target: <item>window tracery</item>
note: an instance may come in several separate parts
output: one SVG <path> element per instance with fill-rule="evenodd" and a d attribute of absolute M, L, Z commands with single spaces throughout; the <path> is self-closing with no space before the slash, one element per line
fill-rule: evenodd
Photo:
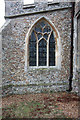
<path fill-rule="evenodd" d="M 55 58 L 56 60 L 55 53 L 55 43 L 54 32 L 52 28 L 47 21 L 43 20 L 40 20 L 35 26 L 33 29 L 29 38 L 29 66 L 55 66 Z"/>

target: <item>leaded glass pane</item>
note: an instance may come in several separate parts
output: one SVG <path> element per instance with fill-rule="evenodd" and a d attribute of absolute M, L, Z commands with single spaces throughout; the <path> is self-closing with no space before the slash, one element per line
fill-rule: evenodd
<path fill-rule="evenodd" d="M 36 66 L 36 39 L 34 31 L 33 31 L 29 39 L 29 66 Z"/>
<path fill-rule="evenodd" d="M 41 21 L 40 24 L 43 28 L 45 25 L 45 21 Z"/>
<path fill-rule="evenodd" d="M 55 41 L 53 33 L 53 31 L 50 37 L 49 44 L 49 66 L 55 66 Z"/>
<path fill-rule="evenodd" d="M 47 41 L 48 38 L 48 34 L 44 34 L 44 37 Z"/>
<path fill-rule="evenodd" d="M 42 36 L 42 34 L 40 32 L 38 35 L 37 33 L 38 39 L 39 40 Z"/>
<path fill-rule="evenodd" d="M 50 32 L 51 30 L 50 26 L 46 26 L 43 31 L 45 33 L 46 32 Z"/>
<path fill-rule="evenodd" d="M 42 39 L 39 43 L 39 52 L 38 50 L 39 54 L 38 52 L 39 56 L 39 66 L 46 66 L 47 53 L 47 46 L 46 41 Z"/>
<path fill-rule="evenodd" d="M 42 28 L 40 24 L 37 24 L 35 28 L 35 31 L 38 32 L 42 32 Z"/>

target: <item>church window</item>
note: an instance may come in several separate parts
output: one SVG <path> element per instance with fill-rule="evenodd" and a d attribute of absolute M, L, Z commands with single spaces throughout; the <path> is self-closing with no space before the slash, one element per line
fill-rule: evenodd
<path fill-rule="evenodd" d="M 55 50 L 55 44 L 54 31 L 48 22 L 42 19 L 43 20 L 41 20 L 37 23 L 36 24 L 33 28 L 29 38 L 29 66 L 38 66 L 36 67 L 41 66 L 55 66 L 55 59 L 56 61 L 55 53 L 56 55 Z"/>

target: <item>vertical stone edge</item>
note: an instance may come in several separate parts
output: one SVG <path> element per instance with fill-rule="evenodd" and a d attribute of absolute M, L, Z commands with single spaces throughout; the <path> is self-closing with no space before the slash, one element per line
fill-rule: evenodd
<path fill-rule="evenodd" d="M 0 120 L 2 119 L 2 32 L 0 32 Z"/>

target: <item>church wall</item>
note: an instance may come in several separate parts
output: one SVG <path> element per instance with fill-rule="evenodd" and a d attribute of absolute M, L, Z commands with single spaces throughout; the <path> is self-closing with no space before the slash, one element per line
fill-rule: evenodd
<path fill-rule="evenodd" d="M 60 2 L 54 3 L 56 2 L 44 2 L 46 1 L 42 2 L 35 2 L 34 4 L 30 4 L 24 5 L 23 0 L 5 0 L 5 17 L 19 15 L 21 15 L 29 13 L 34 13 L 38 12 L 42 11 L 40 12 L 52 10 L 62 8 L 66 7 L 64 8 L 67 8 L 72 7 L 71 3 L 67 2 Z"/>
<path fill-rule="evenodd" d="M 79 14 L 80 8 L 80 2 L 76 2 L 75 5 L 75 10 L 74 23 L 74 50 L 73 54 L 74 52 L 73 66 L 73 89 L 74 93 L 75 91 L 79 93 L 80 95 L 80 81 L 79 83 L 80 79 L 80 12 Z"/>
<path fill-rule="evenodd" d="M 6 26 L 2 32 L 2 55 L 3 75 L 2 73 L 3 94 L 15 94 L 19 93 L 20 94 L 28 92 L 34 92 L 53 91 L 66 91 L 64 90 L 68 89 L 68 82 L 70 70 L 70 53 L 71 37 L 70 39 L 71 33 L 71 8 L 67 8 L 69 9 L 59 10 L 57 12 L 57 10 L 50 12 L 41 13 L 28 15 L 11 19 L 10 20 L 9 24 Z M 25 69 L 25 51 L 27 48 L 25 47 L 26 45 L 25 41 L 27 32 L 33 23 L 42 16 L 46 17 L 46 18 L 50 19 L 57 29 L 60 35 L 61 47 L 61 59 L 62 57 L 61 64 L 61 69 L 52 68 L 46 69 L 41 69 L 43 68 L 37 69 L 30 69 L 28 68 L 26 72 Z"/>
<path fill-rule="evenodd" d="M 78 92 L 80 97 L 80 16 L 79 14 L 78 21 L 78 72 L 77 70 L 78 78 Z"/>

